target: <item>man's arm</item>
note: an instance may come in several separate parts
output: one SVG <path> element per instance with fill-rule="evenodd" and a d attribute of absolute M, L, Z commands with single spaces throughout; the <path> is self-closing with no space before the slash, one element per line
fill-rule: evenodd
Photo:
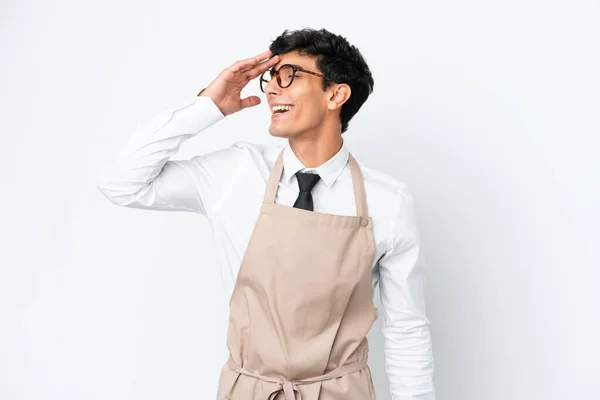
<path fill-rule="evenodd" d="M 160 113 L 145 124 L 138 126 L 122 150 L 116 162 L 107 165 L 103 170 L 97 184 L 100 191 L 112 202 L 117 205 L 144 209 L 193 211 L 205 215 L 210 211 L 210 205 L 216 203 L 217 198 L 222 191 L 221 183 L 229 180 L 227 176 L 236 164 L 235 158 L 240 156 L 234 146 L 201 156 L 197 156 L 190 160 L 168 161 L 179 149 L 182 143 L 225 117 L 209 97 L 196 96 L 182 107 Z M 217 174 L 224 175 L 217 178 Z"/>
<path fill-rule="evenodd" d="M 258 105 L 262 101 L 256 95 L 241 99 L 241 90 L 252 80 L 277 63 L 280 59 L 267 50 L 257 56 L 236 62 L 226 69 L 191 101 L 182 107 L 160 113 L 146 124 L 138 126 L 115 162 L 105 166 L 97 183 L 98 189 L 113 203 L 123 206 L 146 209 L 192 211 L 209 216 L 213 209 L 230 190 L 240 166 L 243 149 L 236 145 L 188 160 L 174 161 L 169 160 L 179 149 L 184 141 L 209 127 L 226 116 L 246 108 Z"/>
<path fill-rule="evenodd" d="M 384 338 L 385 368 L 389 378 L 392 400 L 435 400 L 435 392 L 433 382 L 434 363 L 429 322 L 426 313 L 424 294 L 425 279 L 423 262 L 420 256 L 420 243 L 419 226 L 413 202 L 412 194 L 405 187 L 400 194 L 396 215 L 391 224 L 391 242 L 389 248 L 379 261 L 380 277 L 380 293 L 383 312 L 381 327 Z"/>

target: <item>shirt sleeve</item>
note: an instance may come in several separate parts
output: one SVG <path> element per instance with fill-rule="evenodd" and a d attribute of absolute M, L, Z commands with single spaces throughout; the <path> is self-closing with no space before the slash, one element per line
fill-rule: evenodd
<path fill-rule="evenodd" d="M 175 211 L 191 211 L 207 216 L 230 188 L 243 151 L 241 147 L 235 145 L 186 160 L 176 161 L 169 160 L 179 149 L 182 143 L 225 117 L 214 103 L 210 97 L 194 96 L 181 107 L 161 112 L 145 124 L 138 125 L 116 160 L 104 167 L 97 182 L 97 186 L 101 193 L 113 203 L 120 206 L 144 209 Z"/>
<path fill-rule="evenodd" d="M 400 194 L 396 216 L 392 221 L 390 246 L 379 261 L 381 306 L 383 311 L 381 326 L 384 342 L 385 368 L 388 376 L 393 400 L 435 400 L 435 391 L 433 383 L 434 365 L 429 321 L 426 315 L 426 308 L 424 296 L 425 276 L 420 247 L 419 227 L 412 194 L 405 187 Z"/>

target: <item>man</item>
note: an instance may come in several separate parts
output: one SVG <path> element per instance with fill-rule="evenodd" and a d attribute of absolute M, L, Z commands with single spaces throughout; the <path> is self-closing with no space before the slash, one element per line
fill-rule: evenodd
<path fill-rule="evenodd" d="M 323 30 L 306 29 L 284 33 L 272 42 L 269 51 L 231 65 L 184 107 L 163 113 L 136 130 L 115 164 L 107 165 L 98 184 L 103 194 L 116 205 L 147 209 L 192 211 L 205 215 L 213 228 L 231 303 L 227 343 L 230 355 L 221 372 L 217 398 L 233 400 L 359 400 L 376 398 L 369 368 L 367 334 L 376 318 L 372 293 L 380 283 L 385 360 L 393 400 L 434 400 L 432 344 L 424 299 L 424 276 L 419 250 L 419 232 L 412 196 L 405 185 L 388 175 L 358 163 L 349 152 L 342 137 L 351 120 L 373 90 L 373 77 L 362 55 L 342 37 Z M 287 139 L 286 145 L 274 146 L 237 142 L 226 148 L 186 160 L 170 160 L 183 142 L 227 116 L 262 103 L 257 95 L 241 99 L 241 89 L 257 77 L 272 113 L 269 134 Z"/>

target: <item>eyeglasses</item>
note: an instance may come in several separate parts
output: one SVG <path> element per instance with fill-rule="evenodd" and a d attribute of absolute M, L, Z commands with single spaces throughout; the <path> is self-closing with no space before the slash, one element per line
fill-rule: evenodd
<path fill-rule="evenodd" d="M 298 71 L 316 76 L 321 77 L 326 80 L 329 79 L 324 78 L 322 74 L 310 71 L 303 68 L 297 65 L 288 64 L 284 64 L 276 71 L 274 67 L 266 71 L 261 74 L 260 79 L 260 87 L 262 92 L 265 93 L 265 87 L 273 78 L 275 75 L 278 85 L 282 88 L 286 88 L 290 86 L 295 78 Z"/>

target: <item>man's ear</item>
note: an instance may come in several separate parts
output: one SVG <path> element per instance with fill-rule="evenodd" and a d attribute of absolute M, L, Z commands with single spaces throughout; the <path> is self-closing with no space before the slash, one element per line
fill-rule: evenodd
<path fill-rule="evenodd" d="M 342 106 L 349 98 L 351 94 L 351 89 L 349 85 L 345 84 L 338 84 L 332 87 L 331 92 L 329 99 L 328 110 L 335 110 L 342 107 Z"/>

